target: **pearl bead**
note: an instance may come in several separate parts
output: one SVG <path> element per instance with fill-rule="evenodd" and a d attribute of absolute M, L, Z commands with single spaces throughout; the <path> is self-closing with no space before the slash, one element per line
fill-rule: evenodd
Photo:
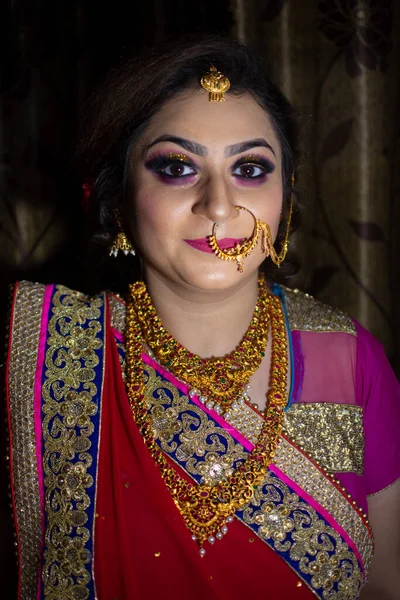
<path fill-rule="evenodd" d="M 234 519 L 233 516 L 229 516 L 226 520 L 227 523 L 229 523 L 233 522 Z"/>
<path fill-rule="evenodd" d="M 194 389 L 190 389 L 189 393 L 189 397 L 192 398 L 196 395 L 196 391 Z"/>
<path fill-rule="evenodd" d="M 221 415 L 223 411 L 222 407 L 220 405 L 216 405 L 214 409 L 217 414 Z"/>
<path fill-rule="evenodd" d="M 228 531 L 228 527 L 225 525 L 221 527 L 221 532 L 224 536 Z"/>
<path fill-rule="evenodd" d="M 200 557 L 202 557 L 203 558 L 206 552 L 207 551 L 203 548 L 202 547 L 199 551 Z"/>
<path fill-rule="evenodd" d="M 217 532 L 216 534 L 216 538 L 219 540 L 221 540 L 223 538 L 223 534 L 221 532 Z"/>
<path fill-rule="evenodd" d="M 197 540 L 197 537 L 194 535 L 192 535 L 192 540 L 195 541 Z"/>
<path fill-rule="evenodd" d="M 199 401 L 204 404 L 205 403 L 207 402 L 208 398 L 207 396 L 201 395 L 199 397 Z"/>
<path fill-rule="evenodd" d="M 216 540 L 215 539 L 213 536 L 211 536 L 208 538 L 208 542 L 211 544 L 214 544 Z"/>
<path fill-rule="evenodd" d="M 206 404 L 206 408 L 210 410 L 214 407 L 214 402 L 212 401 L 207 401 Z"/>

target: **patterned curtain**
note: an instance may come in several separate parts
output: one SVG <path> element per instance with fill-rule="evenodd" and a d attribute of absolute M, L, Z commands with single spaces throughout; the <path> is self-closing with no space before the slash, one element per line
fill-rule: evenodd
<path fill-rule="evenodd" d="M 232 7 L 235 17 L 235 33 L 238 38 L 253 45 L 267 57 L 273 76 L 299 112 L 304 137 L 303 160 L 299 170 L 299 188 L 305 209 L 303 233 L 297 237 L 297 247 L 303 259 L 303 267 L 296 284 L 320 299 L 344 309 L 357 319 L 383 342 L 398 370 L 400 365 L 399 348 L 400 336 L 399 319 L 396 309 L 400 300 L 399 240 L 396 226 L 399 222 L 398 127 L 398 72 L 399 4 L 386 0 L 305 0 L 301 2 L 278 0 L 262 1 L 232 0 Z"/>
<path fill-rule="evenodd" d="M 395 365 L 400 368 L 400 314 L 395 310 L 400 300 L 399 243 L 396 238 L 396 226 L 400 221 L 397 157 L 399 152 L 397 55 L 400 26 L 400 4 L 390 0 L 231 0 L 188 2 L 181 0 L 150 0 L 146 3 L 131 3 L 115 0 L 112 5 L 72 0 L 68 4 L 39 0 L 34 9 L 28 0 L 6 0 L 0 6 L 0 27 L 3 62 L 0 67 L 0 262 L 4 281 L 23 276 L 45 280 L 56 278 L 70 285 L 79 285 L 79 262 L 80 184 L 75 177 L 72 159 L 82 101 L 120 55 L 165 38 L 197 30 L 231 33 L 263 54 L 269 62 L 272 74 L 299 112 L 304 138 L 303 159 L 298 175 L 304 210 L 304 231 L 296 236 L 296 246 L 303 260 L 303 268 L 293 284 L 349 312 L 382 340 Z"/>

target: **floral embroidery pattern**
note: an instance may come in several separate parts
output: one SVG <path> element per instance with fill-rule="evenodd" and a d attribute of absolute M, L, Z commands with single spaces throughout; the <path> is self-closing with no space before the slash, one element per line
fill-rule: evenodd
<path fill-rule="evenodd" d="M 101 297 L 89 300 L 84 296 L 58 286 L 52 300 L 52 315 L 49 320 L 42 394 L 43 400 L 43 426 L 45 505 L 47 524 L 43 568 L 44 598 L 54 600 L 61 598 L 78 598 L 83 600 L 94 596 L 94 587 L 91 571 L 92 549 L 92 526 L 94 514 L 94 485 L 99 432 L 99 405 L 101 389 L 103 362 L 103 327 L 104 303 Z"/>
<path fill-rule="evenodd" d="M 355 553 L 337 532 L 319 513 L 273 473 L 269 470 L 262 485 L 257 488 L 251 501 L 235 515 L 252 529 L 254 533 L 280 554 L 319 597 L 328 600 L 357 599 L 363 582 L 363 574 Z M 244 460 L 247 451 L 231 437 L 227 431 L 215 423 L 212 418 L 180 392 L 167 380 L 146 364 L 146 402 L 152 418 L 157 442 L 165 453 L 197 481 L 212 485 L 229 475 Z M 350 531 L 359 544 L 360 554 L 367 570 L 372 546 L 366 529 L 355 510 L 312 464 L 308 464 L 303 455 L 282 438 L 275 461 L 281 472 L 290 471 L 295 481 L 332 514 Z M 309 483 L 308 488 L 301 485 L 302 479 Z M 333 509 L 328 502 L 333 497 Z"/>
<path fill-rule="evenodd" d="M 252 499 L 239 515 L 248 526 L 269 545 L 275 549 L 295 570 L 320 598 L 334 600 L 357 599 L 364 581 L 355 555 L 337 532 L 326 523 L 310 505 L 305 502 L 284 483 L 269 471 L 262 486 L 257 489 Z"/>

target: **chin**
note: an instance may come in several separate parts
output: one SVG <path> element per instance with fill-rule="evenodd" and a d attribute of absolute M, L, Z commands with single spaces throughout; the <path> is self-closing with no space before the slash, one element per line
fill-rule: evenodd
<path fill-rule="evenodd" d="M 194 271 L 193 264 L 187 269 L 183 268 L 179 273 L 180 280 L 192 288 L 196 288 L 199 291 L 209 292 L 216 291 L 222 291 L 239 286 L 250 278 L 257 277 L 260 265 L 257 262 L 256 264 L 244 263 L 244 268 L 242 273 L 239 272 L 235 262 L 228 263 L 220 261 L 222 263 L 211 267 L 203 264 Z"/>

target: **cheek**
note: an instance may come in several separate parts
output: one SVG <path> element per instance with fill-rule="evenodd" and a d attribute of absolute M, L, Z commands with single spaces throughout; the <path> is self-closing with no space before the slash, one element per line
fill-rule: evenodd
<path fill-rule="evenodd" d="M 145 190 L 137 192 L 135 202 L 131 212 L 131 222 L 134 235 L 142 246 L 147 246 L 158 245 L 165 246 L 167 241 L 173 238 L 173 232 L 179 228 L 180 216 L 176 205 L 168 192 L 161 194 L 159 190 Z"/>
<path fill-rule="evenodd" d="M 264 205 L 260 215 L 262 220 L 270 226 L 273 237 L 276 237 L 278 230 L 281 217 L 283 194 L 283 187 L 281 182 L 270 189 L 267 197 L 263 203 Z"/>

